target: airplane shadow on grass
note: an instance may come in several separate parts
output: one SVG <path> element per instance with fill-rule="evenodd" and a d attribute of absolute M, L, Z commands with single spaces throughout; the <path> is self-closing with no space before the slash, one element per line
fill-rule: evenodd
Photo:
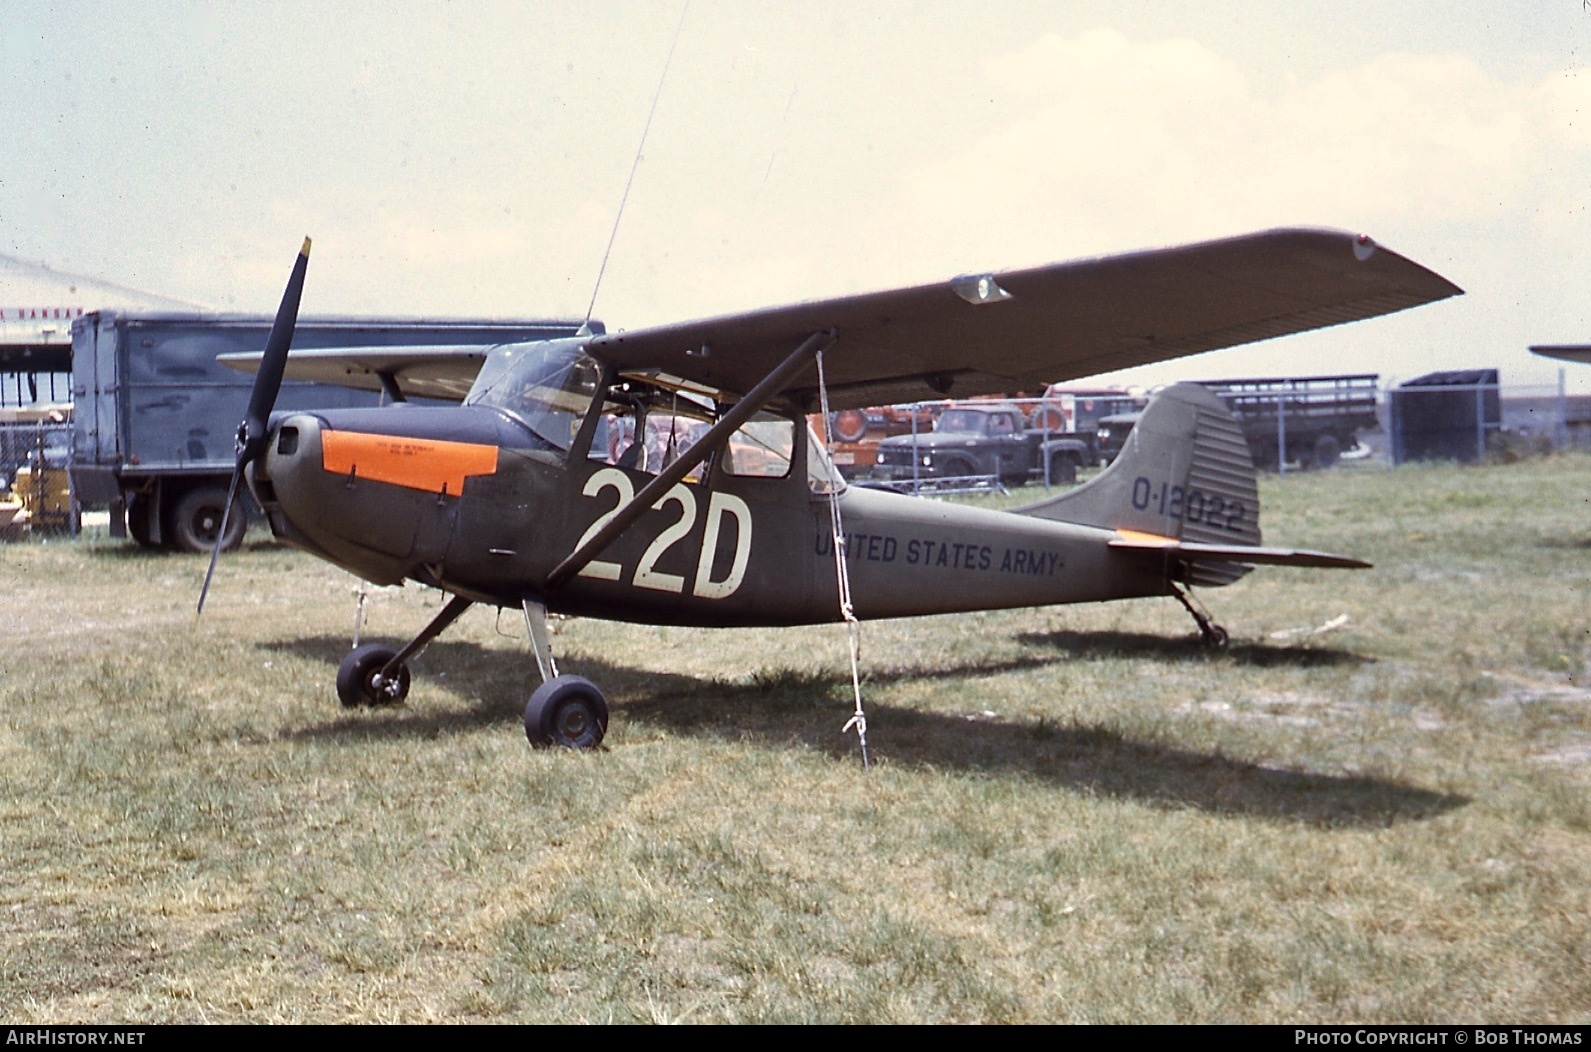
<path fill-rule="evenodd" d="M 1582 536 L 1549 537 L 1538 539 L 1538 546 L 1551 550 L 1568 550 L 1572 551 L 1591 550 L 1591 534 Z"/>
<path fill-rule="evenodd" d="M 1027 777 L 1075 792 L 1137 800 L 1155 806 L 1330 827 L 1382 826 L 1432 817 L 1468 804 L 1470 799 L 1372 776 L 1329 775 L 1280 769 L 1224 755 L 1131 738 L 1110 727 L 1011 722 L 874 704 L 867 705 L 870 745 L 875 758 L 896 765 Z M 585 675 L 605 688 L 615 723 L 651 726 L 677 735 L 811 749 L 838 758 L 856 759 L 856 738 L 839 730 L 849 712 L 850 682 L 846 674 L 782 669 L 760 672 L 744 683 L 642 669 L 575 652 L 560 660 L 560 672 Z M 289 738 L 357 742 L 375 739 L 426 738 L 520 723 L 524 702 L 537 681 L 531 656 L 488 649 L 467 641 L 438 641 L 417 661 L 416 679 L 430 678 L 472 704 L 466 711 L 418 711 L 404 707 L 369 710 L 286 732 Z M 1023 640 L 1081 656 L 1102 653 L 1200 657 L 1196 645 L 1143 634 L 1059 632 L 1029 635 Z M 868 675 L 874 684 L 972 679 L 1051 665 L 1049 658 L 1031 656 L 931 669 L 892 669 Z M 1220 658 L 1248 664 L 1324 664 L 1363 661 L 1356 656 L 1333 651 L 1237 646 Z M 314 637 L 261 645 L 326 662 L 332 669 L 347 651 L 346 638 Z M 984 702 L 969 696 L 968 709 L 982 711 Z"/>
<path fill-rule="evenodd" d="M 1263 668 L 1291 667 L 1308 668 L 1369 664 L 1373 660 L 1350 652 L 1326 648 L 1234 641 L 1222 650 L 1210 650 L 1200 645 L 1195 637 L 1170 637 L 1162 635 L 1114 631 L 1086 632 L 1058 631 L 1021 633 L 1015 639 L 1026 646 L 1060 651 L 1076 659 L 1119 658 L 1144 658 L 1169 663 L 1180 662 L 1213 661 L 1240 666 Z"/>

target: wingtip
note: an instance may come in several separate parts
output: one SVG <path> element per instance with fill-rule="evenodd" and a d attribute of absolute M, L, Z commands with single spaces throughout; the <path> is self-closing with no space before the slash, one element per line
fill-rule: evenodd
<path fill-rule="evenodd" d="M 310 237 L 306 236 L 303 241 L 300 255 L 307 258 L 310 254 L 312 241 Z"/>

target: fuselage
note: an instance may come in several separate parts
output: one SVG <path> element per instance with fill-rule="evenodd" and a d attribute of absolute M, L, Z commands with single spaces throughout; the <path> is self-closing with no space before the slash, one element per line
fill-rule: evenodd
<path fill-rule="evenodd" d="M 250 477 L 277 537 L 379 584 L 414 580 L 486 603 L 512 606 L 533 598 L 555 611 L 623 621 L 704 626 L 775 626 L 834 621 L 841 618 L 832 506 L 838 501 L 846 565 L 856 616 L 875 618 L 1092 601 L 1167 592 L 1163 576 L 1108 549 L 1109 530 L 845 486 L 813 442 L 798 408 L 765 414 L 718 449 L 693 476 L 671 487 L 609 545 L 558 587 L 548 587 L 552 570 L 657 476 L 657 468 L 689 443 L 678 397 L 649 411 L 636 396 L 597 398 L 608 383 L 593 383 L 573 341 L 559 341 L 487 375 L 462 407 L 392 407 L 296 414 L 274 420 L 267 453 Z M 510 387 L 516 370 L 537 372 L 541 400 L 528 409 L 490 393 Z M 569 359 L 570 372 L 552 376 L 560 357 Z"/>

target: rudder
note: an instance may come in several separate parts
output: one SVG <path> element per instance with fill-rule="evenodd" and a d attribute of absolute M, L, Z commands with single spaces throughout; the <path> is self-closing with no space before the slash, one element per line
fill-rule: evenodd
<path fill-rule="evenodd" d="M 1114 462 L 1089 483 L 1049 499 L 1014 510 L 1019 514 L 1192 543 L 1257 546 L 1261 544 L 1256 476 L 1247 440 L 1239 424 L 1219 398 L 1198 384 L 1180 383 L 1159 391 L 1147 406 Z M 1196 560 L 1186 565 L 1189 584 L 1224 585 L 1242 576 L 1249 568 L 1236 562 Z"/>

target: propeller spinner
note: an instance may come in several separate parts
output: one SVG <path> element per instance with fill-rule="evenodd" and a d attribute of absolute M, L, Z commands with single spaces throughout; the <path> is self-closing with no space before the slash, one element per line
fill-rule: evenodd
<path fill-rule="evenodd" d="M 264 454 L 269 434 L 269 417 L 279 393 L 296 323 L 312 240 L 306 237 L 294 265 L 270 332 L 243 421 L 239 425 L 236 443 L 236 461 L 229 485 L 225 509 L 196 609 L 196 619 L 201 615 L 222 546 L 239 485 L 246 467 Z"/>

